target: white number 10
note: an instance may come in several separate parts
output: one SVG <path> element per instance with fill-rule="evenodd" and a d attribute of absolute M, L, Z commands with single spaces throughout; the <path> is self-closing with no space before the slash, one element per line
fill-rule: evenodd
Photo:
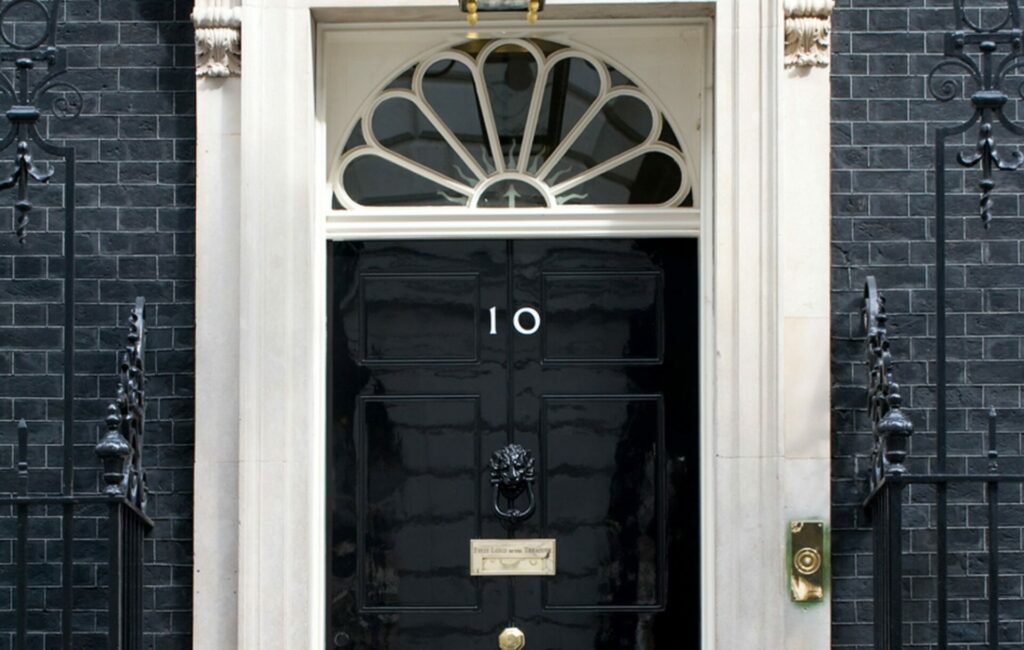
<path fill-rule="evenodd" d="M 524 307 L 515 312 L 513 319 L 513 324 L 516 331 L 523 335 L 529 336 L 538 332 L 541 326 L 541 317 L 539 313 L 536 309 L 528 307 Z M 497 335 L 497 307 L 491 307 L 489 311 L 490 315 L 490 335 Z M 531 316 L 533 320 L 532 326 L 528 328 L 524 327 L 522 323 L 522 317 L 527 314 Z"/>

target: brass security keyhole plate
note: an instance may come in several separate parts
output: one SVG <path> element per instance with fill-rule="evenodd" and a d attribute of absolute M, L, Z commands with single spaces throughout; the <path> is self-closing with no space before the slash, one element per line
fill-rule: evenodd
<path fill-rule="evenodd" d="M 825 551 L 824 547 L 825 535 L 824 524 L 819 522 L 793 521 L 790 525 L 790 578 L 791 597 L 794 602 L 818 602 L 824 600 Z"/>

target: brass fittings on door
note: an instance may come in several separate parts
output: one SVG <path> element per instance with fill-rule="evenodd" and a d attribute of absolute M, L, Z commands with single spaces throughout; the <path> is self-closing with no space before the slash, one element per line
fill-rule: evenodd
<path fill-rule="evenodd" d="M 519 629 L 515 627 L 508 627 L 499 636 L 499 650 L 522 650 L 525 646 L 525 634 Z"/>
<path fill-rule="evenodd" d="M 467 21 L 470 26 L 476 26 L 479 20 L 479 13 L 491 11 L 526 11 L 528 24 L 534 24 L 538 22 L 539 14 L 544 8 L 545 0 L 459 0 L 461 10 L 467 14 Z"/>
<path fill-rule="evenodd" d="M 825 528 L 823 522 L 795 521 L 790 523 L 789 563 L 791 598 L 795 603 L 821 602 L 824 598 L 825 564 Z"/>

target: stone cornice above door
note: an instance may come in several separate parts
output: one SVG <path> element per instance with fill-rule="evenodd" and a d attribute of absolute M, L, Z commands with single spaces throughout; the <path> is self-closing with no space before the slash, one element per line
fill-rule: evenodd
<path fill-rule="evenodd" d="M 192 18 L 195 29 L 196 59 L 196 77 L 227 77 L 241 74 L 241 7 L 236 5 L 232 0 L 209 0 L 204 4 L 201 0 L 193 10 Z"/>
<path fill-rule="evenodd" d="M 785 67 L 793 67 L 828 66 L 830 53 L 831 16 L 834 8 L 834 0 L 784 0 L 785 26 Z"/>

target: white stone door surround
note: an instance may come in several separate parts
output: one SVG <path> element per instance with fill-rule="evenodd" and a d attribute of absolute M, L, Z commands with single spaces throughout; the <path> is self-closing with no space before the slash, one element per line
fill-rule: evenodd
<path fill-rule="evenodd" d="M 194 642 L 196 648 L 323 650 L 325 642 L 324 456 L 323 332 L 324 223 L 318 162 L 325 154 L 315 95 L 316 24 L 337 21 L 372 24 L 460 19 L 455 0 L 199 0 L 196 10 L 198 56 L 197 323 Z M 700 231 L 709 266 L 703 295 L 705 414 L 703 529 L 704 649 L 820 650 L 830 646 L 829 603 L 800 608 L 789 601 L 786 563 L 786 522 L 802 518 L 827 519 L 829 511 L 829 80 L 826 61 L 829 0 L 729 0 L 686 2 L 550 0 L 542 20 L 607 19 L 710 16 L 714 43 L 714 117 L 713 210 Z"/>

